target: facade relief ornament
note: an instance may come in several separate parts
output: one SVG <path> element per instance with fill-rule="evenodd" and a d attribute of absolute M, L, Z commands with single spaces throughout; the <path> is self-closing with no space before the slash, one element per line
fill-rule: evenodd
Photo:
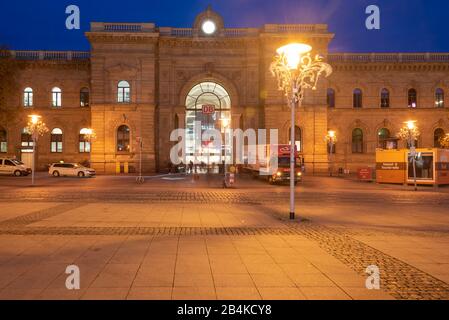
<path fill-rule="evenodd" d="M 122 63 L 119 63 L 115 65 L 108 68 L 107 67 L 107 71 L 109 74 L 126 75 L 134 76 L 137 74 L 138 70 L 138 68 L 137 67 Z"/>

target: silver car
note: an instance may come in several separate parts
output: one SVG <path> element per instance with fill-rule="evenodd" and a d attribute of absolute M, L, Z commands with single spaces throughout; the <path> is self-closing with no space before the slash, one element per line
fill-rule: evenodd
<path fill-rule="evenodd" d="M 66 176 L 88 177 L 92 177 L 96 175 L 96 171 L 94 169 L 85 167 L 80 164 L 74 163 L 55 163 L 50 166 L 49 170 L 49 174 L 55 177 Z"/>

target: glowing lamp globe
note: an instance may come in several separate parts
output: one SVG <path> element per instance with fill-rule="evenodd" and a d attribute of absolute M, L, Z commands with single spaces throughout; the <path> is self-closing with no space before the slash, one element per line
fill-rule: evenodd
<path fill-rule="evenodd" d="M 408 121 L 406 122 L 405 122 L 409 130 L 411 130 L 415 128 L 415 125 L 416 121 Z"/>
<path fill-rule="evenodd" d="M 282 56 L 285 56 L 288 68 L 293 70 L 297 70 L 301 60 L 301 56 L 305 54 L 310 52 L 313 48 L 309 45 L 300 43 L 292 43 L 281 47 L 277 49 L 277 53 Z"/>
<path fill-rule="evenodd" d="M 202 25 L 202 30 L 205 34 L 209 35 L 213 34 L 216 30 L 216 26 L 214 22 L 210 20 L 206 20 Z"/>

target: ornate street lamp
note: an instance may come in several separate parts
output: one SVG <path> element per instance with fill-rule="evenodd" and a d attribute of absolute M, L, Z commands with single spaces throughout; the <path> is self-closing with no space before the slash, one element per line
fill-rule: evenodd
<path fill-rule="evenodd" d="M 327 135 L 326 135 L 325 139 L 329 148 L 330 152 L 329 156 L 330 166 L 329 170 L 330 170 L 329 174 L 332 178 L 333 174 L 333 157 L 334 147 L 337 141 L 337 139 L 336 132 L 332 130 L 329 130 Z"/>
<path fill-rule="evenodd" d="M 401 128 L 399 134 L 398 132 L 398 137 L 402 140 L 406 142 L 407 142 L 409 150 L 410 150 L 410 155 L 412 158 L 413 171 L 414 179 L 414 188 L 416 192 L 417 190 L 416 167 L 416 152 L 415 141 L 420 135 L 420 133 L 415 121 L 410 120 L 403 123 L 406 125 L 402 128 Z"/>
<path fill-rule="evenodd" d="M 36 157 L 36 146 L 40 135 L 41 136 L 45 134 L 45 133 L 49 131 L 49 130 L 45 124 L 45 123 L 41 121 L 41 116 L 37 115 L 29 115 L 29 120 L 27 125 L 26 130 L 32 137 L 33 143 L 33 149 L 32 172 L 32 186 L 34 186 L 35 179 Z"/>
<path fill-rule="evenodd" d="M 304 90 L 311 88 L 315 91 L 319 77 L 323 74 L 327 77 L 332 73 L 332 67 L 328 64 L 323 62 L 321 57 L 318 55 L 312 58 L 310 54 L 312 47 L 306 44 L 296 43 L 292 43 L 277 49 L 277 55 L 270 67 L 272 74 L 278 79 L 278 89 L 284 92 L 291 109 L 291 148 L 290 171 L 290 219 L 295 219 L 295 124 L 295 109 L 296 105 L 301 106 L 304 96 Z"/>

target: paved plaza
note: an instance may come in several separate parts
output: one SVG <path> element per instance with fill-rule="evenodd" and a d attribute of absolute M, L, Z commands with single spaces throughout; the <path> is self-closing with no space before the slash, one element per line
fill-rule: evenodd
<path fill-rule="evenodd" d="M 265 299 L 344 299 L 449 299 L 449 188 L 435 189 L 423 186 L 417 194 L 408 187 L 363 183 L 339 178 L 307 177 L 297 188 L 297 221 L 288 221 L 288 186 L 274 186 L 245 177 L 239 178 L 235 189 L 221 189 L 220 179 L 203 177 L 194 183 L 189 177 L 169 176 L 148 178 L 144 184 L 136 184 L 133 177 L 98 177 L 94 179 L 51 178 L 39 174 L 36 187 L 30 187 L 29 178 L 0 177 L 0 299 Z M 81 290 L 67 290 L 65 270 L 70 264 L 80 268 Z M 368 276 L 365 271 L 369 265 L 377 265 L 380 271 L 380 290 L 368 290 L 365 283 Z"/>

